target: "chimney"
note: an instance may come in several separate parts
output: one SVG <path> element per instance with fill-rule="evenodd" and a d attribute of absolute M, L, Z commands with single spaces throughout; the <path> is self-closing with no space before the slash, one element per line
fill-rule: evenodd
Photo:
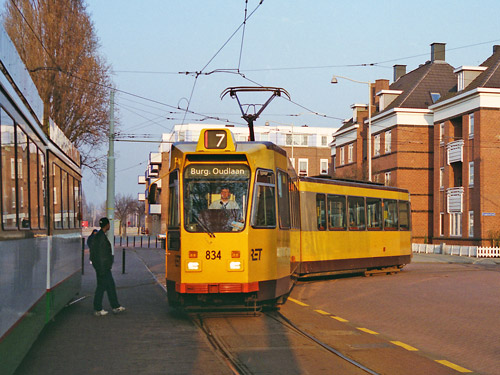
<path fill-rule="evenodd" d="M 494 45 L 493 48 L 493 53 L 494 53 L 500 50 L 500 45 Z"/>
<path fill-rule="evenodd" d="M 394 75 L 393 80 L 393 82 L 395 82 L 402 76 L 406 74 L 406 65 L 394 65 L 393 68 Z"/>
<path fill-rule="evenodd" d="M 432 43 L 431 46 L 431 62 L 438 61 L 445 61 L 445 43 Z"/>

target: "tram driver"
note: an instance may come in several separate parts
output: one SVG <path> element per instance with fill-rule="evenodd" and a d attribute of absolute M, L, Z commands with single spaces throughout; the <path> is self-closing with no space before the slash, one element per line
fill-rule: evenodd
<path fill-rule="evenodd" d="M 238 209 L 240 208 L 238 204 L 235 200 L 231 200 L 230 198 L 231 196 L 231 192 L 229 187 L 224 185 L 221 189 L 220 194 L 220 199 L 216 200 L 210 204 L 209 209 L 223 209 L 225 210 Z"/>
<path fill-rule="evenodd" d="M 210 210 L 224 210 L 227 214 L 227 222 L 225 225 L 233 231 L 237 231 L 243 229 L 244 225 L 241 216 L 240 207 L 234 199 L 230 199 L 231 197 L 231 191 L 229 186 L 223 186 L 220 191 L 220 198 L 211 203 L 209 207 Z"/>

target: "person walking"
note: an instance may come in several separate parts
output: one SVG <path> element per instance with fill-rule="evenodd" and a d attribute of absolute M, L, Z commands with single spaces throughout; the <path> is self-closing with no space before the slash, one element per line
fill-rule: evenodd
<path fill-rule="evenodd" d="M 111 245 L 106 235 L 110 228 L 110 223 L 108 218 L 104 217 L 99 220 L 100 230 L 93 239 L 90 244 L 90 259 L 96 272 L 97 282 L 93 304 L 95 316 L 104 316 L 108 314 L 108 311 L 104 310 L 102 306 L 103 296 L 106 291 L 108 299 L 114 314 L 125 311 L 125 309 L 118 301 L 114 280 L 111 271 L 113 260 Z"/>

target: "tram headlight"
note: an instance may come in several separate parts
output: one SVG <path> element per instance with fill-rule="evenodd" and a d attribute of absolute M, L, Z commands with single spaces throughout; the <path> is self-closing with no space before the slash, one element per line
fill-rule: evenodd
<path fill-rule="evenodd" d="M 188 261 L 187 264 L 187 271 L 201 271 L 201 263 L 197 261 Z"/>
<path fill-rule="evenodd" d="M 241 261 L 237 260 L 232 260 L 228 262 L 229 271 L 242 271 L 243 269 L 243 264 Z"/>

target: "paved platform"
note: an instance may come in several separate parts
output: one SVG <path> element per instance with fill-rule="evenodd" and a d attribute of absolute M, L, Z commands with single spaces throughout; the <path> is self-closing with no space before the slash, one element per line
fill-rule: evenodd
<path fill-rule="evenodd" d="M 164 265 L 164 249 L 131 249 L 126 252 L 126 273 L 122 275 L 121 248 L 116 253 L 113 271 L 120 303 L 127 308 L 126 312 L 115 315 L 111 313 L 102 317 L 93 316 L 92 298 L 95 287 L 95 273 L 86 256 L 81 295 L 87 297 L 62 310 L 50 324 L 43 331 L 17 370 L 15 375 L 49 374 L 54 375 L 127 374 L 230 374 L 228 368 L 213 353 L 211 346 L 194 325 L 183 315 L 169 310 L 165 292 L 156 282 L 153 275 L 149 272 L 144 263 L 154 270 L 161 272 Z M 110 310 L 106 295 L 104 301 L 104 309 Z"/>

